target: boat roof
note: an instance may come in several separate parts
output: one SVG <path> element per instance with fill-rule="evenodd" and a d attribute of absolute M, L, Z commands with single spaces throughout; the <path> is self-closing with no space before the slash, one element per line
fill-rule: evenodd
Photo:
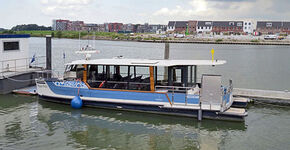
<path fill-rule="evenodd" d="M 104 59 L 84 60 L 77 60 L 67 64 L 65 65 L 76 65 L 80 64 L 81 65 L 85 64 L 92 65 L 111 65 L 130 66 L 163 66 L 167 67 L 174 66 L 192 66 L 197 65 L 195 66 L 206 65 L 221 65 L 226 63 L 226 61 L 224 60 L 213 60 L 215 61 L 209 60 L 175 60 L 167 59 L 169 60 L 154 59 L 156 60 L 150 59 L 130 59 L 118 58 L 114 58 L 112 59 Z"/>

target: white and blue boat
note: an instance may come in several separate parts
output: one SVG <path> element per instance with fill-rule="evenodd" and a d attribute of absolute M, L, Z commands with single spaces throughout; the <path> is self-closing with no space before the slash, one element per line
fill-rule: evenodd
<path fill-rule="evenodd" d="M 211 66 L 222 65 L 227 62 L 223 60 L 160 60 L 138 59 L 126 59 L 122 57 L 118 57 L 110 59 L 96 59 L 92 60 L 88 59 L 81 60 L 77 60 L 67 64 L 63 79 L 37 79 L 37 94 L 45 100 L 56 102 L 70 104 L 72 99 L 79 94 L 83 106 L 87 106 L 103 108 L 115 109 L 172 115 L 191 117 L 195 117 L 201 120 L 201 118 L 239 121 L 243 121 L 247 114 L 246 110 L 241 108 L 232 108 L 233 101 L 232 86 L 232 82 L 226 87 L 221 85 L 221 75 L 213 75 L 203 74 L 201 78 L 201 82 L 197 82 L 197 70 L 198 66 Z"/>

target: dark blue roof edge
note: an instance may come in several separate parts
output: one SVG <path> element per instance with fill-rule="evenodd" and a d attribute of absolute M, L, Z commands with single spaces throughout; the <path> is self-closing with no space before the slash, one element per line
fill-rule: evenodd
<path fill-rule="evenodd" d="M 30 34 L 0 34 L 0 38 L 29 38 L 30 36 Z"/>

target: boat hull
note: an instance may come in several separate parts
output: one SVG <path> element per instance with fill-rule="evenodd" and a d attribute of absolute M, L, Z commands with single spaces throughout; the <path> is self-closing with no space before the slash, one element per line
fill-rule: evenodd
<path fill-rule="evenodd" d="M 190 109 L 164 108 L 160 105 L 154 105 L 134 104 L 122 104 L 118 103 L 106 102 L 91 101 L 83 100 L 83 106 L 88 107 L 92 107 L 108 109 L 114 109 L 128 111 L 135 111 L 139 112 L 150 113 L 166 115 L 180 116 L 193 118 L 197 118 L 198 114 L 198 110 Z M 248 115 L 236 115 L 222 114 L 218 113 L 215 111 L 203 110 L 202 114 L 202 118 L 207 119 L 223 120 L 232 121 L 237 121 L 242 122 L 246 119 L 244 118 Z M 59 98 L 47 96 L 40 96 L 42 100 L 48 101 L 50 102 L 66 104 L 70 104 L 71 99 Z"/>
<path fill-rule="evenodd" d="M 90 107 L 97 107 L 102 108 L 113 109 L 142 112 L 162 114 L 166 115 L 170 115 L 190 117 L 196 118 L 200 109 L 199 104 L 196 104 L 196 99 L 188 99 L 187 105 L 182 99 L 182 95 L 174 94 L 178 96 L 173 102 L 171 98 L 168 98 L 172 96 L 166 93 L 144 92 L 146 93 L 139 92 L 117 91 L 109 91 L 105 90 L 89 89 L 86 85 L 82 85 L 80 92 L 80 96 L 83 102 L 83 106 Z M 69 104 L 75 95 L 78 88 L 72 86 L 75 85 L 69 84 L 70 88 L 65 86 L 69 85 L 63 84 L 59 85 L 52 81 L 42 81 L 37 83 L 37 91 L 40 97 L 47 101 L 55 102 L 60 103 Z M 211 110 L 202 110 L 202 118 L 209 119 L 227 120 L 234 121 L 244 121 L 245 116 L 247 116 L 247 113 L 226 113 L 220 112 L 220 108 L 213 109 L 215 108 L 211 108 Z"/>

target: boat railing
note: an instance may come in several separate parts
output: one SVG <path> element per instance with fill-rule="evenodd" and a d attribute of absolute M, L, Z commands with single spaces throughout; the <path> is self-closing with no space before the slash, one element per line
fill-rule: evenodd
<path fill-rule="evenodd" d="M 125 81 L 116 81 L 98 80 L 87 80 L 87 82 L 91 87 L 96 88 L 101 88 L 118 89 L 135 90 L 140 90 L 149 91 L 150 89 L 150 83 L 143 82 Z"/>
<path fill-rule="evenodd" d="M 230 83 L 228 87 L 223 87 L 223 85 L 220 89 L 220 93 L 219 95 L 221 99 L 221 103 L 218 103 L 210 101 L 202 102 L 199 98 L 199 103 L 198 103 L 201 109 L 218 110 L 219 110 L 222 112 L 226 110 L 232 105 L 233 101 L 232 95 L 233 87 L 232 81 L 230 79 Z M 200 99 L 200 94 L 201 88 L 197 90 L 196 91 L 194 87 L 189 87 L 171 86 L 155 86 L 155 91 L 170 93 L 171 95 L 171 101 L 170 101 L 173 106 L 174 102 L 174 98 L 176 93 L 183 93 L 185 94 L 185 98 L 184 105 L 187 105 L 188 103 L 188 99 L 189 95 L 195 95 L 199 97 Z"/>
<path fill-rule="evenodd" d="M 188 101 L 188 95 L 192 95 L 194 94 L 188 91 L 193 91 L 194 87 L 189 87 L 173 86 L 155 86 L 155 91 L 171 93 L 171 104 L 174 104 L 174 98 L 176 93 L 185 93 L 185 105 L 187 105 Z M 199 93 L 198 91 L 198 95 L 199 97 Z"/>
<path fill-rule="evenodd" d="M 232 80 L 229 80 L 229 85 L 228 87 L 224 87 L 220 88 L 222 89 L 222 107 L 221 111 L 223 111 L 227 109 L 232 105 L 233 101 L 233 93 L 232 95 L 233 89 L 233 85 Z"/>
<path fill-rule="evenodd" d="M 45 56 L 40 56 L 36 57 L 33 57 L 17 59 L 12 59 L 0 61 L 0 75 L 2 76 L 9 75 L 7 74 L 12 75 L 16 74 L 19 72 L 23 72 L 35 69 L 40 69 L 44 68 L 45 64 Z"/>

